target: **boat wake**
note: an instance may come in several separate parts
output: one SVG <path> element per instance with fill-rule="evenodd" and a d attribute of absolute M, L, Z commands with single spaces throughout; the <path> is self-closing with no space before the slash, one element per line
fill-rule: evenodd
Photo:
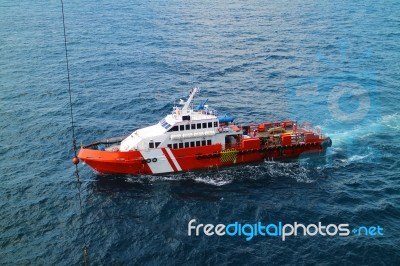
<path fill-rule="evenodd" d="M 375 121 L 371 121 L 367 126 L 355 126 L 352 128 L 335 128 L 334 130 L 327 128 L 323 130 L 331 137 L 333 144 L 331 148 L 327 150 L 326 157 L 326 163 L 324 167 L 337 169 L 338 168 L 346 167 L 353 164 L 378 163 L 382 156 L 382 147 L 377 140 L 383 139 L 388 141 L 393 145 L 400 144 L 397 140 L 400 128 L 400 114 L 398 113 L 383 116 Z"/>
<path fill-rule="evenodd" d="M 201 183 L 210 185 L 215 186 L 223 186 L 231 183 L 235 180 L 232 176 L 230 171 L 225 169 L 220 171 L 208 171 L 190 172 L 174 174 L 153 176 L 154 175 L 150 175 L 130 176 L 126 178 L 127 182 L 137 183 L 141 183 L 169 181 L 192 181 L 196 183 Z"/>
<path fill-rule="evenodd" d="M 312 169 L 308 169 L 302 166 L 297 162 L 274 162 L 268 161 L 250 165 L 240 165 L 217 170 L 213 169 L 214 170 L 192 172 L 188 172 L 179 174 L 173 174 L 160 176 L 147 175 L 133 176 L 129 176 L 126 178 L 126 182 L 133 183 L 148 183 L 168 181 L 189 181 L 218 187 L 228 185 L 234 182 L 245 182 L 250 180 L 257 181 L 274 179 L 278 180 L 283 178 L 295 180 L 296 182 L 311 183 L 316 181 L 316 172 L 321 172 L 324 168 Z"/>
<path fill-rule="evenodd" d="M 400 114 L 398 113 L 393 113 L 395 114 L 387 115 L 383 116 L 380 121 L 381 124 L 386 127 L 398 131 L 400 130 Z"/>

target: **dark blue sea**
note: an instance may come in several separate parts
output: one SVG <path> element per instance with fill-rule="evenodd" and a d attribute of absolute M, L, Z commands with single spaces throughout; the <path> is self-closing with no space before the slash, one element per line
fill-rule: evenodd
<path fill-rule="evenodd" d="M 285 162 L 263 162 L 251 165 L 163 176 L 102 176 L 95 173 L 86 165 L 80 164 L 82 211 L 81 217 L 75 169 L 71 162 L 73 155 L 71 125 L 61 6 L 59 1 L 19 1 L 1 0 L 0 8 L 0 265 L 82 265 L 84 241 L 88 246 L 89 263 L 95 265 L 400 265 L 400 109 L 399 105 L 400 63 L 400 2 L 395 0 L 379 1 L 256 1 L 182 1 L 92 1 L 65 0 L 64 5 L 73 107 L 77 146 L 102 138 L 127 134 L 138 128 L 156 123 L 195 85 L 201 88 L 196 104 L 205 100 L 221 114 L 231 113 L 238 123 L 293 119 L 316 126 L 334 142 L 325 156 Z M 292 235 L 284 241 L 279 237 L 257 235 L 247 242 L 246 236 L 188 235 L 188 222 L 193 219 L 199 224 L 259 223 L 348 224 L 350 230 L 375 227 L 383 228 L 383 235 L 350 232 L 348 236 Z"/>

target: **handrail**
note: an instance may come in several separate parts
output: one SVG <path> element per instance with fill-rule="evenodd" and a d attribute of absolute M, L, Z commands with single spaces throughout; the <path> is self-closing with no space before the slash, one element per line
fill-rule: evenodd
<path fill-rule="evenodd" d="M 110 145 L 122 142 L 123 140 L 129 136 L 130 135 L 125 135 L 127 136 L 120 136 L 114 137 L 98 140 L 86 145 L 82 146 L 82 148 L 91 148 L 98 145 L 104 144 L 110 146 Z"/>

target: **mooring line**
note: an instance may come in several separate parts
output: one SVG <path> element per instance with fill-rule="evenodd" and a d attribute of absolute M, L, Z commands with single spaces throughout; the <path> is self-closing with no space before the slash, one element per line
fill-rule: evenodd
<path fill-rule="evenodd" d="M 73 144 L 74 154 L 73 162 L 75 166 L 76 185 L 78 190 L 79 204 L 80 208 L 80 212 L 81 228 L 84 242 L 83 253 L 83 258 L 85 266 L 89 265 L 88 256 L 88 248 L 87 244 L 84 224 L 83 219 L 83 211 L 81 195 L 81 183 L 79 174 L 78 167 L 79 160 L 77 156 L 77 149 L 76 144 L 75 127 L 73 113 L 72 95 L 71 88 L 70 76 L 68 56 L 67 42 L 66 33 L 65 21 L 64 12 L 64 5 L 63 0 L 59 0 L 61 1 L 62 15 L 63 26 L 64 38 L 64 42 L 66 61 L 67 70 L 68 88 L 69 95 L 70 111 L 71 122 L 72 140 Z"/>

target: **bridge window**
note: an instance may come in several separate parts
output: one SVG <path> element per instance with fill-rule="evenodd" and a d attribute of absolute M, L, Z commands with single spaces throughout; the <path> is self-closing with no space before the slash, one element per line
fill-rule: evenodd
<path fill-rule="evenodd" d="M 185 130 L 190 130 L 190 125 L 186 125 L 185 128 Z"/>
<path fill-rule="evenodd" d="M 201 123 L 197 123 L 197 129 L 201 129 Z"/>
<path fill-rule="evenodd" d="M 184 125 L 180 125 L 180 131 L 184 131 L 184 127 L 185 129 Z"/>
<path fill-rule="evenodd" d="M 206 146 L 206 140 L 202 140 L 202 146 Z"/>
<path fill-rule="evenodd" d="M 185 142 L 185 148 L 188 148 L 189 146 L 189 142 Z"/>
<path fill-rule="evenodd" d="M 177 149 L 178 148 L 178 144 L 176 143 L 174 143 L 173 146 L 174 149 Z"/>
<path fill-rule="evenodd" d="M 179 143 L 179 148 L 183 148 L 183 143 Z"/>
<path fill-rule="evenodd" d="M 168 122 L 167 123 L 165 119 L 163 119 L 159 122 L 161 125 L 161 126 L 168 130 L 170 127 L 171 129 L 171 126 Z"/>
<path fill-rule="evenodd" d="M 207 140 L 207 145 L 211 145 L 212 144 L 211 140 Z"/>
<path fill-rule="evenodd" d="M 168 132 L 178 131 L 178 126 L 175 126 L 171 128 Z"/>
<path fill-rule="evenodd" d="M 149 144 L 149 148 L 154 148 L 154 142 L 150 142 Z"/>
<path fill-rule="evenodd" d="M 203 128 L 207 128 L 207 123 L 203 123 L 202 126 L 203 124 Z"/>
<path fill-rule="evenodd" d="M 218 122 L 215 121 L 214 123 L 214 127 L 218 127 Z"/>
<path fill-rule="evenodd" d="M 190 147 L 195 147 L 195 142 L 193 141 L 190 142 Z"/>
<path fill-rule="evenodd" d="M 212 122 L 208 122 L 208 128 L 212 128 L 213 126 L 212 127 Z"/>
<path fill-rule="evenodd" d="M 196 124 L 191 124 L 191 129 L 196 129 Z"/>
<path fill-rule="evenodd" d="M 200 146 L 201 141 L 200 143 L 200 141 L 196 141 L 196 146 Z"/>
<path fill-rule="evenodd" d="M 172 144 L 168 144 L 167 146 L 168 148 L 172 148 Z"/>
<path fill-rule="evenodd" d="M 155 142 L 155 147 L 158 148 L 158 146 L 162 143 L 160 142 Z"/>

